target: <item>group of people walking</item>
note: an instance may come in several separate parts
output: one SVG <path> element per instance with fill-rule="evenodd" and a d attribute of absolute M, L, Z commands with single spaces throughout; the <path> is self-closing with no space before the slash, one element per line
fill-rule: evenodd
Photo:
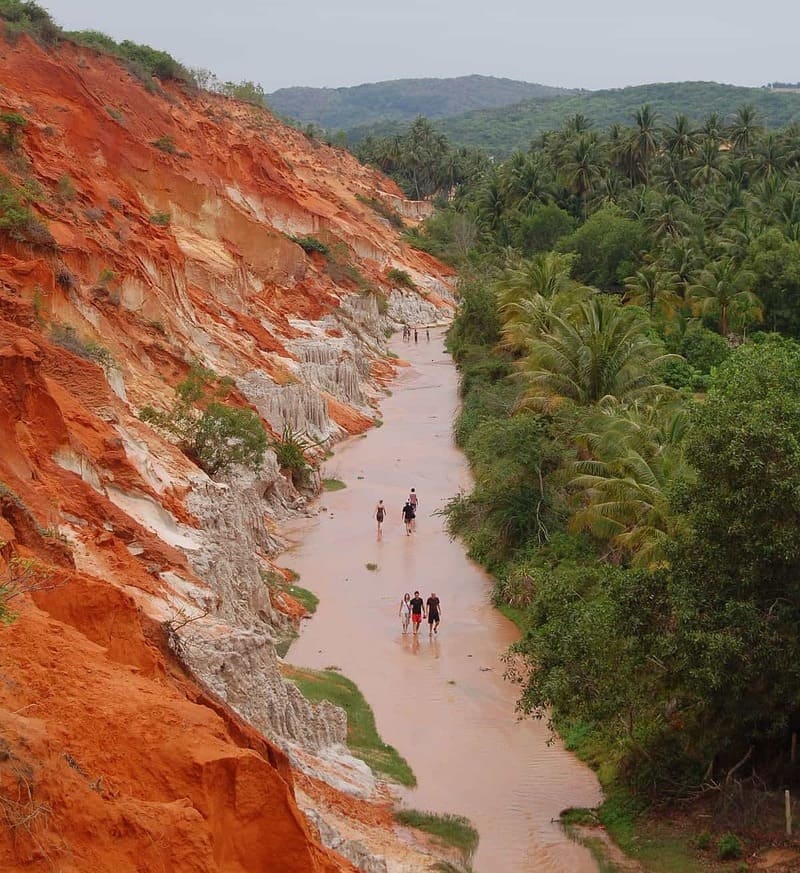
<path fill-rule="evenodd" d="M 409 624 L 412 625 L 414 635 L 418 634 L 423 618 L 427 618 L 429 629 L 429 635 L 438 634 L 439 625 L 441 620 L 441 605 L 439 597 L 433 591 L 425 602 L 417 589 L 412 599 L 409 593 L 405 593 L 401 601 L 398 615 L 401 619 L 403 634 L 407 633 Z"/>
<path fill-rule="evenodd" d="M 414 342 L 417 343 L 419 339 L 418 329 L 416 327 L 412 329 L 409 325 L 403 325 L 403 341 L 411 341 L 412 337 Z M 427 341 L 430 341 L 430 329 L 426 327 L 425 332 Z"/>
<path fill-rule="evenodd" d="M 409 495 L 401 511 L 401 515 L 404 522 L 407 535 L 411 535 L 416 529 L 416 514 L 419 503 L 419 500 L 415 488 L 411 488 Z M 375 510 L 375 516 L 377 524 L 377 536 L 379 540 L 382 539 L 382 534 L 383 524 L 387 516 L 387 509 L 382 499 L 378 501 Z"/>

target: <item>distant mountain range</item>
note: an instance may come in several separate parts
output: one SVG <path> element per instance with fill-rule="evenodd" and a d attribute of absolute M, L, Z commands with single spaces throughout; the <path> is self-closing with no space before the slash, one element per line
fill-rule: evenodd
<path fill-rule="evenodd" d="M 471 75 L 446 79 L 425 78 L 396 80 L 338 88 L 318 88 L 300 87 L 284 88 L 267 95 L 267 103 L 277 113 L 303 123 L 314 123 L 330 131 L 346 130 L 360 125 L 389 121 L 408 121 L 422 115 L 432 119 L 458 115 L 472 110 L 496 108 L 532 99 L 548 99 L 580 93 L 574 90 L 487 76 Z"/>
<path fill-rule="evenodd" d="M 369 135 L 384 136 L 401 132 L 413 118 L 422 115 L 432 119 L 454 144 L 480 148 L 500 158 L 518 149 L 525 149 L 537 134 L 560 127 L 566 118 L 579 112 L 588 117 L 595 127 L 603 128 L 613 123 L 631 123 L 634 111 L 646 102 L 659 113 L 662 123 L 670 123 L 677 113 L 683 113 L 696 123 L 712 111 L 729 120 L 739 106 L 751 102 L 769 128 L 800 121 L 800 93 L 770 88 L 750 88 L 707 82 L 660 83 L 597 91 L 577 91 L 484 76 L 471 76 L 449 79 L 407 79 L 335 89 L 292 88 L 277 91 L 267 97 L 273 110 L 304 123 L 314 122 L 331 132 L 345 130 L 349 141 L 356 142 Z"/>
<path fill-rule="evenodd" d="M 676 114 L 684 113 L 696 124 L 711 112 L 717 112 L 725 122 L 729 122 L 737 109 L 745 104 L 753 104 L 763 123 L 774 129 L 800 120 L 800 94 L 760 88 L 750 88 L 706 82 L 681 82 L 652 84 L 569 95 L 546 101 L 532 100 L 501 108 L 475 111 L 444 119 L 438 125 L 454 143 L 481 148 L 499 156 L 507 155 L 515 149 L 526 149 L 533 137 L 544 131 L 559 128 L 567 118 L 581 112 L 598 128 L 604 128 L 614 123 L 631 124 L 636 110 L 646 103 L 658 113 L 662 124 L 671 124 Z"/>

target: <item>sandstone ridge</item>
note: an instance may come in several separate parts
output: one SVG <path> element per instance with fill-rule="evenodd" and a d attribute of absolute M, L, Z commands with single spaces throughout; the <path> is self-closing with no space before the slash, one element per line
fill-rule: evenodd
<path fill-rule="evenodd" d="M 230 386 L 228 402 L 255 410 L 273 436 L 289 426 L 323 447 L 369 427 L 394 363 L 385 353 L 385 335 L 403 323 L 423 324 L 446 319 L 453 304 L 453 277 L 445 266 L 406 245 L 386 215 L 392 210 L 412 223 L 425 215 L 428 205 L 405 202 L 396 186 L 346 153 L 311 140 L 259 108 L 181 86 L 141 82 L 109 56 L 65 42 L 46 51 L 24 35 L 0 51 L 0 112 L 24 119 L 17 141 L 0 148 L 0 192 L 30 205 L 28 222 L 0 231 L 0 573 L 4 579 L 32 566 L 40 584 L 12 601 L 17 621 L 0 629 L 0 869 L 35 871 L 346 871 L 425 869 L 408 846 L 393 854 L 387 790 L 345 752 L 345 714 L 332 705 L 313 706 L 280 677 L 274 644 L 290 620 L 277 609 L 266 581 L 281 543 L 277 522 L 305 507 L 306 498 L 279 469 L 272 449 L 257 474 L 240 467 L 213 479 L 137 414 L 144 405 L 168 410 L 176 387 L 198 365 Z M 368 850 L 371 838 L 388 859 Z"/>

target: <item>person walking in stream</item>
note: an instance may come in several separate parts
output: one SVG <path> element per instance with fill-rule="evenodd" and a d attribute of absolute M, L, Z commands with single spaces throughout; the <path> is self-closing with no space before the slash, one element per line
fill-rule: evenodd
<path fill-rule="evenodd" d="M 415 513 L 412 504 L 407 500 L 402 510 L 402 516 L 405 523 L 406 531 L 407 535 L 411 535 L 415 518 Z"/>
<path fill-rule="evenodd" d="M 411 618 L 411 598 L 409 593 L 405 593 L 400 603 L 400 607 L 398 615 L 401 619 L 402 627 L 402 633 L 406 634 L 408 630 L 408 626 Z"/>
<path fill-rule="evenodd" d="M 413 515 L 411 527 L 412 531 L 416 531 L 416 517 L 419 500 L 415 488 L 411 488 L 409 496 L 407 501 L 411 506 L 413 510 Z"/>
<path fill-rule="evenodd" d="M 434 591 L 427 600 L 427 615 L 429 627 L 429 635 L 438 634 L 438 630 L 441 618 L 441 609 L 440 600 Z"/>
<path fill-rule="evenodd" d="M 375 512 L 375 516 L 377 523 L 377 535 L 378 539 L 382 539 L 382 528 L 386 515 L 386 508 L 382 499 L 377 502 Z"/>
<path fill-rule="evenodd" d="M 425 614 L 425 604 L 418 591 L 414 591 L 414 597 L 410 600 L 411 614 L 411 618 L 413 626 L 413 633 L 415 636 L 418 634 L 422 619 Z"/>

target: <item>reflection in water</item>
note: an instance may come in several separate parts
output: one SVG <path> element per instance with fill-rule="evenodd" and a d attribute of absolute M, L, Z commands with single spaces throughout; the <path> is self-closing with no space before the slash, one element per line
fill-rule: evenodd
<path fill-rule="evenodd" d="M 436 511 L 458 490 L 471 486 L 465 459 L 453 445 L 450 423 L 457 405 L 457 375 L 444 355 L 436 355 L 435 385 L 430 357 L 435 354 L 433 343 L 422 356 L 414 347 L 401 349 L 411 360 L 382 406 L 385 426 L 338 448 L 335 461 L 337 474 L 349 487 L 324 497 L 332 515 L 296 523 L 302 542 L 285 561 L 302 575 L 303 583 L 320 597 L 320 609 L 287 654 L 288 661 L 312 668 L 335 663 L 357 684 L 372 707 L 383 740 L 397 748 L 413 768 L 419 787 L 402 795 L 410 807 L 469 816 L 481 834 L 473 865 L 475 873 L 594 873 L 597 869 L 587 850 L 572 843 L 554 820 L 566 806 L 594 806 L 601 797 L 594 775 L 556 743 L 550 746 L 546 725 L 533 720 L 517 721 L 515 706 L 518 689 L 503 680 L 502 654 L 518 635 L 515 627 L 487 604 L 491 581 L 466 558 L 462 545 L 450 540 Z M 398 605 L 403 593 L 417 589 L 427 598 L 433 589 L 441 598 L 446 622 L 439 636 L 429 636 L 427 621 L 418 635 L 399 633 Z M 425 508 L 415 533 L 406 537 L 399 511 L 412 485 L 424 496 Z M 377 496 L 384 498 L 389 510 L 382 543 L 375 543 L 374 517 L 369 518 Z M 367 561 L 380 565 L 377 573 L 364 569 Z"/>

